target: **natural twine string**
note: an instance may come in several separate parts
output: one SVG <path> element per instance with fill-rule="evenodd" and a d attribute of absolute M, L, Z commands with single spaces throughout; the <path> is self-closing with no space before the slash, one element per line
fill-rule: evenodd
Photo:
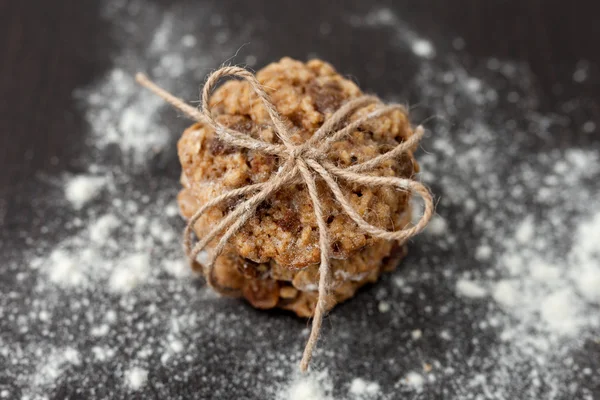
<path fill-rule="evenodd" d="M 198 254 L 224 230 L 226 230 L 211 253 L 210 261 L 202 268 L 209 286 L 218 287 L 213 272 L 215 262 L 232 236 L 254 215 L 258 206 L 270 196 L 285 186 L 300 179 L 306 184 L 313 205 L 319 232 L 320 257 L 318 295 L 311 332 L 299 367 L 306 372 L 319 336 L 326 309 L 326 300 L 331 281 L 330 258 L 330 241 L 315 178 L 320 177 L 327 185 L 343 209 L 359 228 L 374 237 L 403 242 L 424 229 L 434 212 L 432 197 L 428 189 L 418 182 L 408 178 L 372 176 L 364 173 L 414 147 L 424 135 L 422 127 L 417 127 L 413 135 L 390 151 L 364 162 L 345 168 L 337 167 L 327 159 L 327 151 L 334 142 L 343 139 L 364 123 L 396 110 L 407 112 L 402 105 L 384 105 L 376 96 L 362 96 L 349 101 L 329 117 L 310 139 L 299 145 L 292 143 L 290 131 L 261 85 L 252 73 L 239 67 L 223 67 L 209 76 L 203 89 L 200 110 L 193 107 L 159 87 L 142 74 L 135 76 L 138 82 L 193 119 L 211 127 L 222 141 L 231 145 L 264 152 L 279 157 L 282 167 L 267 181 L 232 190 L 214 198 L 199 208 L 189 220 L 184 232 L 184 241 L 186 252 L 191 261 L 196 261 Z M 246 80 L 261 100 L 270 117 L 282 144 L 272 144 L 251 137 L 246 134 L 224 126 L 216 121 L 210 112 L 209 99 L 219 80 L 224 77 L 236 77 Z M 368 223 L 355 211 L 337 183 L 337 179 L 369 186 L 380 186 L 389 185 L 411 193 L 417 193 L 424 201 L 423 215 L 414 226 L 396 231 L 387 231 Z M 231 199 L 251 194 L 255 193 L 241 203 L 193 246 L 191 237 L 194 224 L 210 208 Z M 375 104 L 375 110 L 337 130 L 336 130 L 356 109 Z"/>

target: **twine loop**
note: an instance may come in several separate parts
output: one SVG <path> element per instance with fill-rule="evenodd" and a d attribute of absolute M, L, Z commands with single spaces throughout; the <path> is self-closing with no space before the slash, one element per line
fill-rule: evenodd
<path fill-rule="evenodd" d="M 364 123 L 396 110 L 406 111 L 403 106 L 395 104 L 385 105 L 375 96 L 362 96 L 348 101 L 329 117 L 309 140 L 299 145 L 293 143 L 290 130 L 262 86 L 251 72 L 239 67 L 224 67 L 209 75 L 202 91 L 201 109 L 194 108 L 154 84 L 143 73 L 136 76 L 137 81 L 195 120 L 210 126 L 221 141 L 233 146 L 259 151 L 279 157 L 281 168 L 266 181 L 231 190 L 212 199 L 199 208 L 189 220 L 184 231 L 185 254 L 194 262 L 202 250 L 222 233 L 218 243 L 211 252 L 209 262 L 202 267 L 209 286 L 218 287 L 213 271 L 216 260 L 230 240 L 255 213 L 258 206 L 270 196 L 285 186 L 300 180 L 306 184 L 314 210 L 318 227 L 320 254 L 318 296 L 311 333 L 306 345 L 300 365 L 302 372 L 307 369 L 319 335 L 326 309 L 326 298 L 331 285 L 330 254 L 330 241 L 316 182 L 317 178 L 323 180 L 345 212 L 361 230 L 377 238 L 404 242 L 424 229 L 434 212 L 433 200 L 429 190 L 419 182 L 408 178 L 368 175 L 366 171 L 372 170 L 385 161 L 397 157 L 417 144 L 423 136 L 423 127 L 417 127 L 413 135 L 389 151 L 371 159 L 342 169 L 328 161 L 326 155 L 333 143 L 342 140 Z M 245 133 L 227 127 L 217 122 L 211 113 L 209 103 L 210 96 L 220 79 L 226 77 L 237 77 L 247 81 L 261 101 L 269 115 L 281 144 L 274 144 L 250 137 Z M 418 194 L 424 202 L 423 214 L 415 225 L 395 231 L 388 231 L 368 223 L 352 206 L 337 183 L 339 179 L 368 186 L 392 186 L 400 190 Z M 246 199 L 240 203 L 204 236 L 199 238 L 197 243 L 192 244 L 193 226 L 207 210 L 228 200 L 241 197 Z M 341 128 L 338 126 L 357 110 L 370 105 L 376 105 L 374 110 Z"/>

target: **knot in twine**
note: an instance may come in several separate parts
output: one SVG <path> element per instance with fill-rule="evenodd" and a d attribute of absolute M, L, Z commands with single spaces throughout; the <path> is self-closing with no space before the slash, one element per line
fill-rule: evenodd
<path fill-rule="evenodd" d="M 330 251 L 330 242 L 322 205 L 316 185 L 316 178 L 320 178 L 325 182 L 344 211 L 357 225 L 361 230 L 377 238 L 404 242 L 424 229 L 434 212 L 432 197 L 428 189 L 417 181 L 405 178 L 373 176 L 364 173 L 412 148 L 420 141 L 424 132 L 421 126 L 417 127 L 413 135 L 390 151 L 363 162 L 344 168 L 336 166 L 326 158 L 328 150 L 334 142 L 342 140 L 364 123 L 396 110 L 406 111 L 403 106 L 395 104 L 385 105 L 375 96 L 362 96 L 348 101 L 328 118 L 312 137 L 302 144 L 297 145 L 292 142 L 289 129 L 260 83 L 252 73 L 239 67 L 223 67 L 209 76 L 202 91 L 201 109 L 194 108 L 154 84 L 144 74 L 137 74 L 136 78 L 138 82 L 193 119 L 208 125 L 213 128 L 220 140 L 230 145 L 259 151 L 279 157 L 281 168 L 266 181 L 231 190 L 214 198 L 199 208 L 189 220 L 184 231 L 184 241 L 186 252 L 191 261 L 195 261 L 200 252 L 221 233 L 225 231 L 211 253 L 209 261 L 202 269 L 210 287 L 218 287 L 213 272 L 215 261 L 231 238 L 255 213 L 258 206 L 270 196 L 282 188 L 300 180 L 306 184 L 318 224 L 320 256 L 318 295 L 311 332 L 300 365 L 302 371 L 306 372 L 319 335 L 326 310 L 326 298 L 331 286 Z M 209 99 L 218 81 L 224 77 L 237 77 L 247 81 L 262 102 L 272 121 L 274 129 L 282 144 L 272 144 L 251 137 L 245 133 L 226 127 L 216 121 L 210 112 Z M 400 190 L 418 194 L 424 201 L 423 215 L 414 226 L 395 231 L 387 231 L 366 222 L 352 206 L 337 183 L 338 179 L 369 186 L 392 186 Z M 191 236 L 195 222 L 210 208 L 231 199 L 254 193 L 238 205 L 193 246 Z M 337 130 L 344 120 L 358 109 L 375 104 L 375 110 Z"/>

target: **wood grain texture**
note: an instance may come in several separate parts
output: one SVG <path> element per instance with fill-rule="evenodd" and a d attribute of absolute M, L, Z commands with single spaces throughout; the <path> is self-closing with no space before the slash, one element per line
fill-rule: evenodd
<path fill-rule="evenodd" d="M 373 39 L 388 40 L 385 30 L 372 30 L 368 41 L 359 30 L 342 21 L 341 10 L 364 16 L 375 5 L 389 7 L 413 28 L 435 43 L 451 43 L 456 36 L 465 39 L 465 48 L 460 53 L 460 62 L 468 70 L 481 68 L 490 57 L 526 64 L 531 71 L 540 114 L 560 114 L 565 101 L 573 102 L 583 110 L 569 113 L 566 130 L 556 133 L 556 143 L 569 147 L 600 144 L 600 130 L 591 135 L 572 135 L 585 121 L 594 120 L 600 127 L 600 25 L 597 21 L 597 1 L 517 0 L 404 0 L 362 1 L 358 0 L 248 1 L 206 0 L 237 24 L 250 20 L 258 27 L 256 33 L 267 46 L 257 67 L 285 55 L 303 59 L 314 50 L 368 90 L 383 95 L 408 93 L 403 81 L 403 68 L 409 68 L 402 53 L 392 54 L 373 43 Z M 120 38 L 115 36 L 110 22 L 101 17 L 101 1 L 65 0 L 42 1 L 24 0 L 0 0 L 0 258 L 8 259 L 2 251 L 18 253 L 30 250 L 43 225 L 53 235 L 62 228 L 61 220 L 70 210 L 54 209 L 46 215 L 36 207 L 36 200 L 57 188 L 38 188 L 39 176 L 55 178 L 62 173 L 86 170 L 81 154 L 89 127 L 73 91 L 91 85 L 113 67 L 112 57 L 119 52 Z M 171 379 L 165 369 L 160 369 L 159 381 L 169 382 L 168 390 L 184 397 L 196 397 L 198 388 L 206 389 L 201 372 L 194 366 L 190 379 L 197 387 Z M 19 284 L 27 300 L 34 291 L 35 281 L 18 282 L 12 267 L 0 261 L 0 297 Z M 219 376 L 241 372 L 239 357 L 201 358 Z M 596 370 L 600 368 L 597 342 L 590 342 L 574 356 Z M 109 398 L 112 389 L 121 384 L 110 370 L 100 372 L 102 390 L 95 396 Z M 49 395 L 53 398 L 86 398 L 66 379 Z M 177 191 L 178 162 L 172 150 L 169 161 L 157 168 L 173 182 L 173 190 Z M 589 80 L 575 83 L 573 73 L 582 60 L 589 64 Z M 318 32 L 322 22 L 332 22 L 336 34 L 325 37 Z M 24 336 L 6 320 L 11 330 L 0 333 L 25 343 Z M 595 377 L 582 384 L 600 397 L 600 385 Z M 468 354 L 473 346 L 469 341 L 455 343 L 457 353 Z M 172 3 L 191 4 L 196 0 L 146 0 L 167 6 Z M 364 367 L 359 359 L 343 366 L 351 372 Z M 423 304 L 417 300 L 406 313 L 417 314 Z M 375 320 L 373 331 L 387 326 L 387 319 Z M 28 310 L 28 304 L 14 301 L 13 309 Z M 13 382 L 3 378 L 0 365 L 0 388 Z M 422 329 L 423 325 L 408 326 L 403 320 L 403 329 Z M 246 357 L 242 343 L 233 350 Z M 442 387 L 446 382 L 440 380 L 439 398 L 445 398 Z M 127 363 L 132 354 L 117 355 Z M 146 170 L 150 182 L 158 175 Z M 220 354 L 229 356 L 230 348 L 222 348 Z M 533 147 L 528 155 L 534 155 L 539 149 Z M 418 248 L 410 250 L 419 257 Z M 411 104 L 420 100 L 410 97 Z M 391 77 L 389 71 L 400 71 Z M 441 318 L 435 326 L 443 325 Z M 143 188 L 151 191 L 151 184 Z M 33 326 L 32 335 L 38 334 Z"/>
<path fill-rule="evenodd" d="M 4 191 L 41 170 L 49 172 L 63 170 L 68 159 L 75 158 L 85 125 L 73 98 L 73 90 L 91 82 L 110 66 L 110 51 L 116 46 L 105 21 L 99 15 L 100 2 L 84 2 L 72 0 L 45 2 L 2 0 L 0 4 L 0 117 L 0 191 Z M 475 59 L 489 57 L 518 60 L 528 63 L 542 92 L 543 107 L 551 111 L 561 97 L 578 93 L 600 99 L 600 86 L 596 81 L 585 85 L 563 85 L 558 89 L 553 86 L 558 82 L 569 82 L 575 64 L 582 59 L 588 60 L 597 67 L 600 62 L 598 47 L 600 27 L 595 20 L 594 1 L 578 2 L 574 8 L 563 2 L 537 0 L 484 2 L 477 0 L 460 0 L 448 5 L 446 1 L 432 0 L 419 2 L 381 2 L 400 11 L 402 16 L 424 32 L 450 32 L 465 39 L 467 53 Z M 321 16 L 335 13 L 338 8 L 361 7 L 360 2 L 302 2 L 279 5 L 263 1 L 249 5 L 243 2 L 227 2 L 226 8 L 247 18 L 263 17 L 269 20 L 294 21 L 311 18 L 318 9 Z M 285 48 L 289 36 L 307 37 L 300 24 L 282 23 L 272 37 L 274 48 Z M 360 48 L 360 37 L 350 35 L 335 38 L 341 51 Z M 311 41 L 298 42 L 294 52 L 301 53 L 311 47 Z M 360 62 L 360 54 L 351 54 Z"/>

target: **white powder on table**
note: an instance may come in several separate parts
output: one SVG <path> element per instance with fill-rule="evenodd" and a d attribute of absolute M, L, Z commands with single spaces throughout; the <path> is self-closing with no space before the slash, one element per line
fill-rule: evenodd
<path fill-rule="evenodd" d="M 63 197 L 47 208 L 67 206 L 78 218 L 64 217 L 65 232 L 46 232 L 32 249 L 32 262 L 26 259 L 14 282 L 33 281 L 33 287 L 16 285 L 2 300 L 14 302 L 0 308 L 0 315 L 27 343 L 3 343 L 0 336 L 0 356 L 11 365 L 17 386 L 0 391 L 7 398 L 27 387 L 24 395 L 41 396 L 61 387 L 72 387 L 74 377 L 97 376 L 85 384 L 102 394 L 104 379 L 122 379 L 122 390 L 152 397 L 147 375 L 164 370 L 175 383 L 200 378 L 199 388 L 210 388 L 212 395 L 224 397 L 218 388 L 239 389 L 263 398 L 300 399 L 427 397 L 449 382 L 449 398 L 495 399 L 500 398 L 546 399 L 593 398 L 582 377 L 598 373 L 578 355 L 584 343 L 595 343 L 599 326 L 600 260 L 596 238 L 600 236 L 600 209 L 597 204 L 599 163 L 597 149 L 552 147 L 550 129 L 563 130 L 559 117 L 537 112 L 527 66 L 496 59 L 482 60 L 482 67 L 467 70 L 443 53 L 443 43 L 438 46 L 400 19 L 391 9 L 381 8 L 349 20 L 353 28 L 386 34 L 389 54 L 418 64 L 417 74 L 405 82 L 428 112 L 452 123 L 425 123 L 430 133 L 418 158 L 423 169 L 420 177 L 440 195 L 439 212 L 425 234 L 411 241 L 413 259 L 393 276 L 386 299 L 376 298 L 367 310 L 383 312 L 394 343 L 387 343 L 366 312 L 359 320 L 332 313 L 333 335 L 328 335 L 316 362 L 346 366 L 349 338 L 343 327 L 353 324 L 380 353 L 381 376 L 355 376 L 347 370 L 296 376 L 297 361 L 287 357 L 298 350 L 306 336 L 286 337 L 288 320 L 268 318 L 216 296 L 193 282 L 179 243 L 181 223 L 175 202 L 177 179 L 155 177 L 154 162 L 172 150 L 183 125 L 163 103 L 133 83 L 133 74 L 141 68 L 168 89 L 193 99 L 203 76 L 233 54 L 249 35 L 246 27 L 240 29 L 240 41 L 214 10 L 164 10 L 149 2 L 110 2 L 106 17 L 122 27 L 116 36 L 125 38 L 109 72 L 92 86 L 76 91 L 89 125 L 90 170 L 64 178 Z M 256 342 L 237 374 L 214 373 L 211 366 L 230 359 L 231 346 L 273 333 L 270 342 Z M 212 29 L 210 35 L 190 36 L 196 17 L 211 16 L 202 21 Z M 499 102 L 513 100 L 511 116 L 498 107 Z M 537 154 L 520 151 L 533 143 L 544 149 Z M 579 130 L 593 132 L 598 123 L 588 120 Z M 108 204 L 97 201 L 104 189 L 111 196 Z M 141 26 L 152 26 L 141 35 L 130 35 Z M 170 382 L 163 388 L 151 387 L 164 396 Z M 105 161 L 107 153 L 118 160 Z M 431 338 L 441 343 L 431 348 Z M 384 382 L 398 383 L 389 389 Z M 256 55 L 245 56 L 256 63 Z"/>
<path fill-rule="evenodd" d="M 399 43 L 407 44 L 414 55 L 424 59 L 431 59 L 435 57 L 436 51 L 432 42 L 420 36 L 413 30 L 407 27 L 405 23 L 399 19 L 391 9 L 383 7 L 381 8 L 376 8 L 363 17 L 353 16 L 349 19 L 349 23 L 354 26 L 388 27 L 393 29 L 395 33 L 394 39 Z"/>
<path fill-rule="evenodd" d="M 112 233 L 120 226 L 120 221 L 116 215 L 112 214 L 106 214 L 101 217 L 94 222 L 90 227 L 90 238 L 93 242 L 104 243 L 110 239 Z"/>
<path fill-rule="evenodd" d="M 109 279 L 109 285 L 112 291 L 122 293 L 126 293 L 134 289 L 140 285 L 146 280 L 149 273 L 150 263 L 150 259 L 148 255 L 144 253 L 137 253 L 127 257 L 118 263 L 111 275 Z"/>
<path fill-rule="evenodd" d="M 417 56 L 425 58 L 433 58 L 435 55 L 435 50 L 432 45 L 430 41 L 422 39 L 417 39 L 412 44 L 412 50 Z"/>
<path fill-rule="evenodd" d="M 402 381 L 402 384 L 407 386 L 411 389 L 417 392 L 421 392 L 425 383 L 425 380 L 423 376 L 417 372 L 411 371 L 406 375 Z"/>
<path fill-rule="evenodd" d="M 115 350 L 111 348 L 95 346 L 91 350 L 94 356 L 95 360 L 99 361 L 100 362 L 105 362 L 111 359 L 115 354 Z"/>
<path fill-rule="evenodd" d="M 487 296 L 487 290 L 476 282 L 465 279 L 459 279 L 456 284 L 456 288 L 459 295 L 470 298 L 481 298 Z"/>
<path fill-rule="evenodd" d="M 515 236 L 516 240 L 524 244 L 527 244 L 533 238 L 534 234 L 534 230 L 535 228 L 533 219 L 530 215 L 523 220 L 519 226 L 518 230 L 516 231 Z"/>
<path fill-rule="evenodd" d="M 434 235 L 442 235 L 447 233 L 447 226 L 446 222 L 443 218 L 438 215 L 435 215 L 425 229 L 425 232 Z"/>
<path fill-rule="evenodd" d="M 389 303 L 385 301 L 380 301 L 378 304 L 378 309 L 380 313 L 386 313 L 390 311 L 391 307 Z"/>
<path fill-rule="evenodd" d="M 67 286 L 78 286 L 85 283 L 86 279 L 82 266 L 77 261 L 68 251 L 58 248 L 51 253 L 49 257 L 48 273 L 51 281 L 60 285 Z"/>
<path fill-rule="evenodd" d="M 559 334 L 576 334 L 579 330 L 580 319 L 578 302 L 573 299 L 573 292 L 567 288 L 548 294 L 541 299 L 540 309 L 540 313 L 542 320 L 552 332 Z"/>
<path fill-rule="evenodd" d="M 596 124 L 592 121 L 587 121 L 583 124 L 582 129 L 585 133 L 593 133 L 596 129 Z"/>
<path fill-rule="evenodd" d="M 41 396 L 47 389 L 53 385 L 56 380 L 60 379 L 66 369 L 74 366 L 76 367 L 81 364 L 81 357 L 78 351 L 71 347 L 67 347 L 53 350 L 49 354 L 45 354 L 41 350 L 38 355 L 38 362 L 36 366 L 34 374 L 26 378 L 27 387 L 23 394 L 27 397 Z"/>
<path fill-rule="evenodd" d="M 600 304 L 600 209 L 595 214 L 582 223 L 578 228 L 575 235 L 575 243 L 569 257 L 573 267 L 570 271 L 570 277 L 575 284 L 577 292 L 591 303 Z"/>
<path fill-rule="evenodd" d="M 483 245 L 478 246 L 476 250 L 475 257 L 478 261 L 485 261 L 489 260 L 492 255 L 492 248 L 488 245 L 483 244 Z"/>
<path fill-rule="evenodd" d="M 517 287 L 519 282 L 508 280 L 502 280 L 496 282 L 492 294 L 492 296 L 497 303 L 502 306 L 507 308 L 514 307 L 517 303 L 519 294 Z"/>
<path fill-rule="evenodd" d="M 99 194 L 102 189 L 106 184 L 106 178 L 88 175 L 78 175 L 68 179 L 65 185 L 65 197 L 75 209 L 80 209 Z"/>
<path fill-rule="evenodd" d="M 285 396 L 286 399 L 291 400 L 302 400 L 307 399 L 324 400 L 327 398 L 324 391 L 316 381 L 309 379 L 303 379 L 296 382 L 289 388 Z"/>
<path fill-rule="evenodd" d="M 503 398 L 546 399 L 592 398 L 589 385 L 576 374 L 586 358 L 575 359 L 585 343 L 594 343 L 600 325 L 598 304 L 600 261 L 597 248 L 600 226 L 594 217 L 600 213 L 599 197 L 600 167 L 598 147 L 565 149 L 549 132 L 565 131 L 562 115 L 540 115 L 527 66 L 491 58 L 481 68 L 467 71 L 451 57 L 445 63 L 441 54 L 434 58 L 420 57 L 415 89 L 419 104 L 429 105 L 429 116 L 439 117 L 443 122 L 425 125 L 431 130 L 430 140 L 422 142 L 427 154 L 419 156 L 422 178 L 441 196 L 437 211 L 443 217 L 454 214 L 456 218 L 444 218 L 448 225 L 443 235 L 435 236 L 435 252 L 442 248 L 446 256 L 424 261 L 418 268 L 437 269 L 434 292 L 444 280 L 458 296 L 459 306 L 448 300 L 452 316 L 440 315 L 448 326 L 440 328 L 439 337 L 453 343 L 457 335 L 472 346 L 475 355 L 458 355 L 451 346 L 440 358 L 445 376 L 456 386 L 457 398 L 490 399 Z M 378 9 L 365 16 L 366 26 L 376 27 L 389 35 L 390 47 L 405 44 L 412 48 L 419 35 L 389 9 Z M 408 280 L 405 275 L 395 281 L 402 297 Z M 499 341 L 484 345 L 480 338 L 494 332 Z M 576 69 L 576 80 L 582 81 L 587 73 L 585 64 Z M 414 285 L 423 285 L 427 274 L 414 273 Z M 521 150 L 533 144 L 546 150 L 534 154 Z M 487 372 L 479 373 L 463 368 L 464 363 Z M 498 107 L 501 96 L 514 105 Z M 498 90 L 497 78 L 510 86 Z M 527 126 L 516 125 L 519 118 L 527 121 Z M 478 328 L 464 328 L 465 321 Z"/>
<path fill-rule="evenodd" d="M 172 151 L 184 126 L 162 101 L 139 87 L 133 80 L 134 73 L 142 69 L 167 87 L 181 77 L 178 92 L 193 98 L 198 95 L 189 82 L 201 82 L 207 72 L 232 56 L 244 41 L 237 38 L 247 36 L 248 27 L 241 28 L 233 35 L 226 26 L 210 28 L 221 37 L 231 37 L 231 42 L 217 42 L 215 35 L 193 37 L 187 34 L 201 20 L 219 17 L 213 10 L 201 5 L 192 6 L 196 20 L 180 21 L 185 11 L 175 5 L 171 13 L 147 1 L 134 0 L 130 2 L 108 1 L 102 6 L 107 22 L 114 31 L 110 35 L 119 39 L 118 52 L 112 54 L 112 66 L 106 74 L 92 85 L 75 91 L 74 95 L 85 110 L 85 121 L 90 126 L 82 156 L 90 168 L 77 175 L 64 175 L 60 189 L 63 197 L 47 196 L 41 199 L 44 215 L 57 215 L 58 230 L 53 220 L 48 221 L 53 228 L 42 227 L 42 236 L 34 241 L 26 260 L 21 260 L 21 280 L 28 281 L 28 289 L 17 287 L 5 299 L 20 303 L 7 317 L 21 333 L 22 341 L 5 345 L 1 338 L 0 364 L 6 362 L 12 365 L 11 376 L 16 393 L 24 386 L 23 397 L 40 398 L 61 385 L 74 387 L 70 377 L 91 376 L 100 378 L 93 385 L 119 370 L 125 354 L 128 362 L 135 362 L 137 341 L 151 343 L 160 334 L 161 323 L 181 302 L 180 297 L 204 298 L 207 303 L 215 300 L 216 296 L 204 294 L 204 290 L 193 289 L 192 275 L 185 261 L 179 238 L 182 225 L 175 199 L 178 185 L 176 180 L 157 177 L 145 169 L 155 158 Z M 126 386 L 134 390 L 143 390 L 149 372 L 137 366 L 125 371 L 123 378 Z M 190 344 L 174 337 L 165 341 L 172 353 L 180 354 Z M 162 310 L 148 319 L 146 307 L 155 308 L 162 303 Z M 74 365 L 83 367 L 72 374 L 63 373 Z M 93 201 L 101 197 L 105 190 L 110 201 Z M 66 202 L 68 215 L 61 217 L 60 211 Z M 77 344 L 79 349 L 65 348 L 64 343 Z M 190 310 L 189 315 L 199 317 L 203 312 Z M 93 363 L 111 363 L 110 369 Z M 5 380 L 4 370 L 0 367 L 0 380 Z M 0 302 L 0 318 L 6 316 Z M 169 111 L 166 118 L 160 115 L 162 110 Z M 190 317 L 188 325 L 197 323 Z M 95 390 L 106 390 L 98 385 Z"/>
<path fill-rule="evenodd" d="M 376 382 L 370 382 L 365 380 L 361 378 L 354 378 L 350 385 L 349 394 L 352 399 L 363 400 L 373 399 L 377 399 L 381 394 L 381 390 L 380 385 Z"/>
<path fill-rule="evenodd" d="M 139 390 L 145 386 L 147 382 L 148 378 L 148 371 L 139 367 L 133 367 L 124 372 L 126 373 L 124 375 L 126 385 L 132 390 L 135 391 Z"/>
<path fill-rule="evenodd" d="M 278 391 L 277 398 L 279 400 L 305 400 L 309 399 L 316 400 L 333 400 L 331 393 L 333 386 L 326 369 L 318 372 L 311 372 L 304 374 L 298 374 L 285 386 Z"/>
<path fill-rule="evenodd" d="M 180 258 L 181 259 L 164 260 L 162 264 L 163 268 L 166 272 L 174 277 L 183 279 L 184 278 L 189 278 L 193 276 L 192 270 L 188 262 Z"/>
<path fill-rule="evenodd" d="M 419 340 L 422 336 L 422 331 L 420 329 L 416 329 L 411 332 L 411 336 L 413 340 Z"/>

